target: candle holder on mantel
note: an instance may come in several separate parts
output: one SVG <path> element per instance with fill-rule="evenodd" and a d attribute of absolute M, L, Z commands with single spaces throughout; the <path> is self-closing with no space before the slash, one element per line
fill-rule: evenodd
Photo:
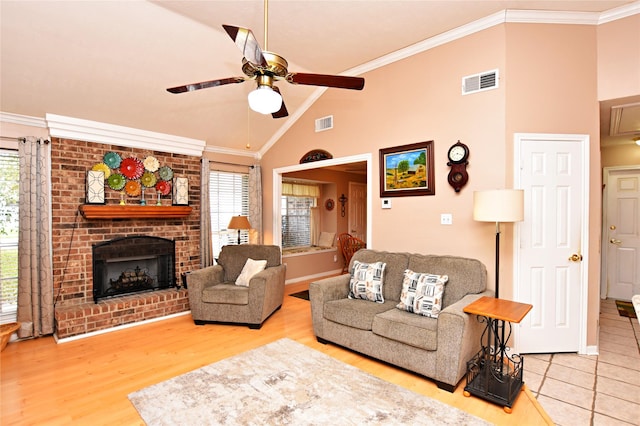
<path fill-rule="evenodd" d="M 126 205 L 124 190 L 123 192 L 122 190 L 119 204 L 122 205 Z"/>
<path fill-rule="evenodd" d="M 162 205 L 161 196 L 162 195 L 160 191 L 158 191 L 157 194 L 157 201 L 156 205 L 159 206 L 161 206 Z"/>
<path fill-rule="evenodd" d="M 143 186 L 141 189 L 141 196 L 140 205 L 144 206 L 146 205 L 146 201 L 144 197 L 145 192 L 145 188 Z"/>

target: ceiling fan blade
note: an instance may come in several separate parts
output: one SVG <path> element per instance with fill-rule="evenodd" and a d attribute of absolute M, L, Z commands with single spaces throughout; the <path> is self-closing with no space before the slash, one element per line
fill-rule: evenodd
<path fill-rule="evenodd" d="M 169 88 L 167 90 L 168 92 L 176 94 L 180 93 L 189 92 L 202 89 L 224 85 L 228 84 L 241 83 L 245 81 L 245 78 L 241 77 L 232 77 L 221 79 L 208 81 Z"/>
<path fill-rule="evenodd" d="M 286 79 L 289 83 L 307 85 L 322 86 L 347 89 L 362 90 L 365 82 L 364 78 L 359 77 L 355 77 L 332 75 L 301 73 L 289 73 L 286 77 Z"/>
<path fill-rule="evenodd" d="M 222 26 L 241 51 L 246 60 L 257 66 L 265 67 L 269 66 L 262 53 L 262 49 L 260 47 L 251 30 L 249 29 L 227 25 Z"/>
<path fill-rule="evenodd" d="M 287 117 L 288 116 L 288 112 L 283 98 L 281 109 L 274 113 L 271 114 L 274 119 Z M 276 86 L 272 86 L 272 89 L 276 92 L 282 96 L 281 92 L 280 91 Z"/>

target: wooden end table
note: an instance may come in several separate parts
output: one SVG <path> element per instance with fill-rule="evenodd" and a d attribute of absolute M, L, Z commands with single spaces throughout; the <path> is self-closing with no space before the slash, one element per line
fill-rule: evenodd
<path fill-rule="evenodd" d="M 531 309 L 533 305 L 485 296 L 466 306 L 463 312 L 478 315 L 478 321 L 486 323 L 485 329 L 481 337 L 481 350 L 467 364 L 466 385 L 464 389 L 464 395 L 468 397 L 472 394 L 503 406 L 505 412 L 511 413 L 513 404 L 523 384 L 523 370 L 524 358 L 517 354 L 507 355 L 508 348 L 506 344 L 512 333 L 512 323 L 520 323 Z"/>

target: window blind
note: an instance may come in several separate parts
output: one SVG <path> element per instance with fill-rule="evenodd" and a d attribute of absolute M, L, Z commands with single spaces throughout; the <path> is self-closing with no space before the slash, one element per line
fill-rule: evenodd
<path fill-rule="evenodd" d="M 249 212 L 249 177 L 247 173 L 241 173 L 217 171 L 211 171 L 209 180 L 210 190 L 210 205 L 213 254 L 215 258 L 217 258 L 223 245 L 237 244 L 238 231 L 226 229 L 232 217 L 238 215 L 248 216 Z M 249 235 L 248 230 L 240 230 L 241 244 L 248 243 Z"/>

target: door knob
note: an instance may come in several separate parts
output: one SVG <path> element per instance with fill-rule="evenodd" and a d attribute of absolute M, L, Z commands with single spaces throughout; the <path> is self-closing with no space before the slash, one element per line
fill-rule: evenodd
<path fill-rule="evenodd" d="M 622 241 L 617 239 L 611 238 L 610 241 L 610 243 L 618 245 L 621 245 L 622 243 Z"/>
<path fill-rule="evenodd" d="M 583 258 L 581 254 L 575 253 L 569 257 L 569 260 L 573 262 L 577 262 L 582 261 Z"/>

